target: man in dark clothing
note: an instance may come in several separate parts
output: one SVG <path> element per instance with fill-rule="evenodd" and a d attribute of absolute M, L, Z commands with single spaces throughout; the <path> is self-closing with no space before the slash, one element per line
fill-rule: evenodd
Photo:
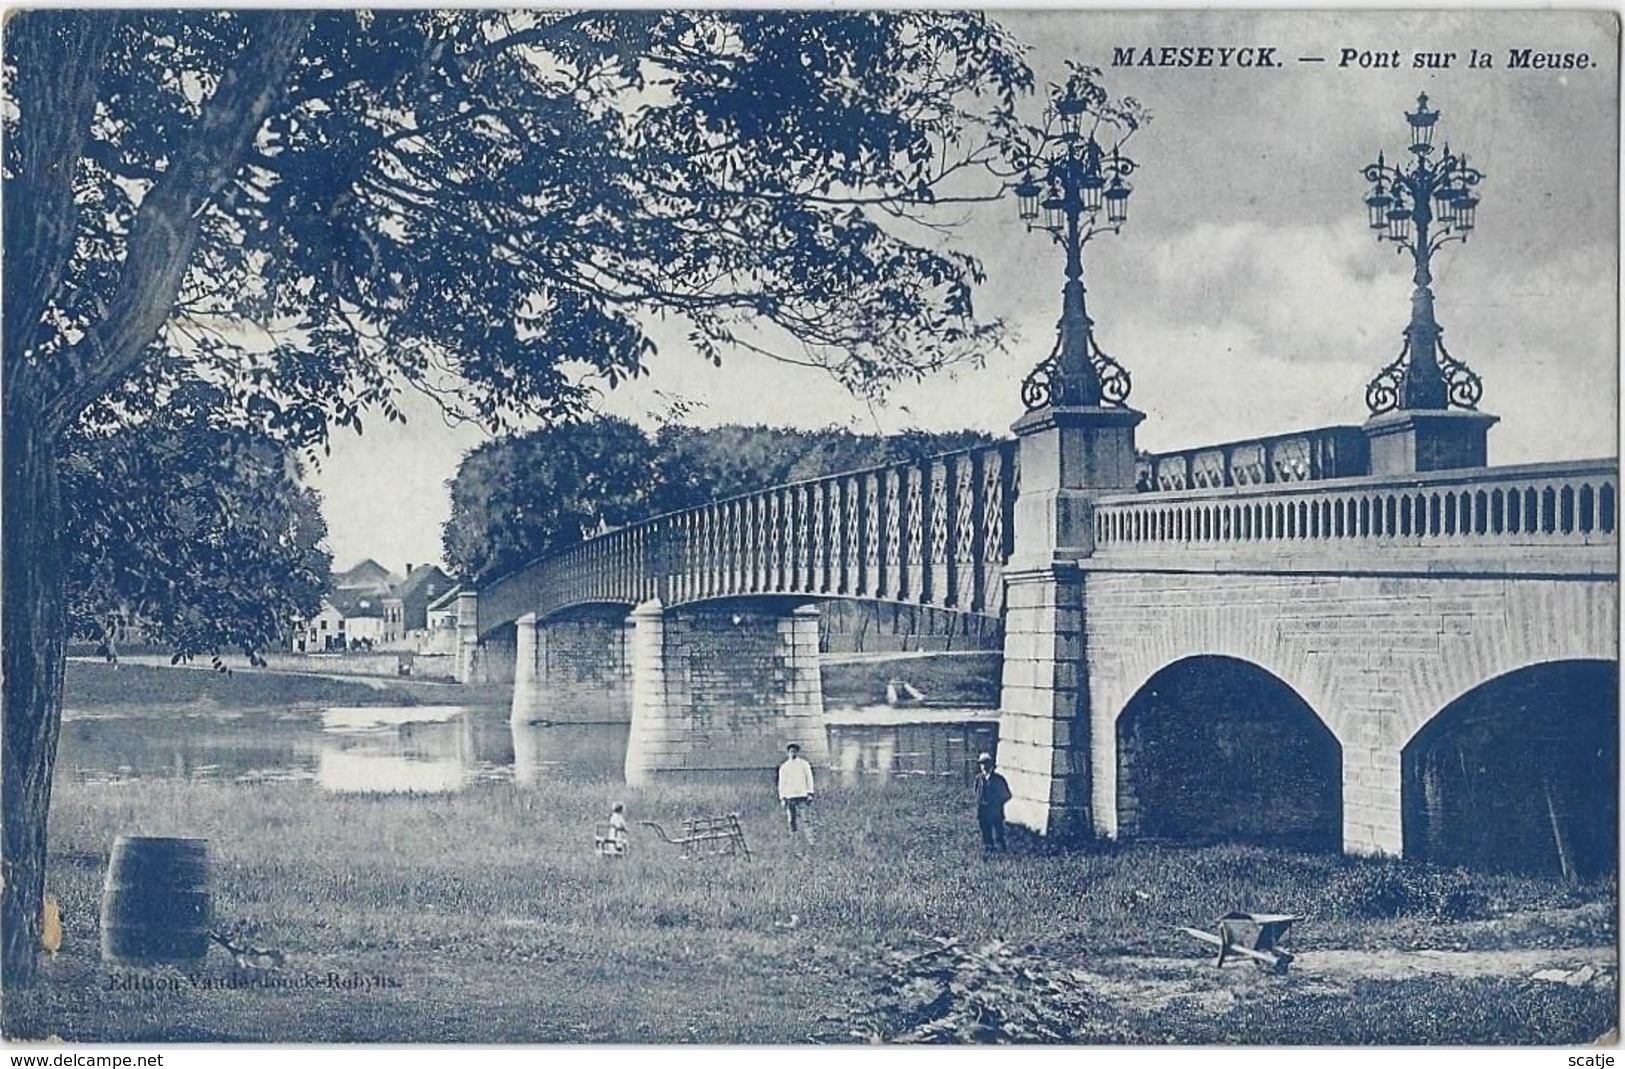
<path fill-rule="evenodd" d="M 989 753 L 981 753 L 978 759 L 978 774 L 976 782 L 977 818 L 985 851 L 1001 851 L 1006 848 L 1004 807 L 1011 797 L 1010 787 L 1004 777 L 994 770 L 994 761 Z"/>

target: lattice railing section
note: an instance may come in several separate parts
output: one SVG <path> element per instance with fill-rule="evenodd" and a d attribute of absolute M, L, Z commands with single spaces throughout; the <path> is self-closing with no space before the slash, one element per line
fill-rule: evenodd
<path fill-rule="evenodd" d="M 1335 426 L 1294 433 L 1224 443 L 1185 450 L 1139 456 L 1137 464 L 1137 489 L 1144 491 L 1167 491 L 1309 481 L 1364 475 L 1369 471 L 1369 449 L 1366 434 L 1357 426 Z"/>
<path fill-rule="evenodd" d="M 1096 554 L 1247 545 L 1297 547 L 1321 543 L 1362 543 L 1369 546 L 1569 546 L 1612 545 L 1617 542 L 1618 462 L 1611 459 L 1388 477 L 1369 477 L 1248 488 L 1123 495 L 1101 500 L 1095 514 Z"/>
<path fill-rule="evenodd" d="M 659 597 L 667 606 L 717 598 L 756 595 L 802 595 L 812 598 L 845 597 L 916 604 L 996 617 L 1003 608 L 1002 566 L 1010 554 L 1017 471 L 1015 442 L 1002 442 L 932 458 L 785 485 L 667 515 L 595 538 L 508 576 L 481 593 L 480 626 L 482 632 L 532 611 L 544 616 L 574 605 L 607 602 L 631 605 Z"/>

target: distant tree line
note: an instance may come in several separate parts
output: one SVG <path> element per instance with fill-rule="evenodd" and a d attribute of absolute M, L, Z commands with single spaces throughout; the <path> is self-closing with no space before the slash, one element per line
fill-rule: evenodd
<path fill-rule="evenodd" d="M 814 430 L 732 425 L 709 429 L 667 424 L 651 436 L 627 420 L 605 417 L 571 426 L 551 427 L 488 442 L 467 453 L 451 483 L 452 512 L 442 534 L 445 560 L 463 581 L 480 585 L 549 553 L 565 549 L 604 528 L 618 528 L 659 515 L 793 481 L 932 456 L 989 441 L 988 435 L 970 431 L 935 433 L 912 431 L 890 436 L 859 434 L 840 428 Z"/>

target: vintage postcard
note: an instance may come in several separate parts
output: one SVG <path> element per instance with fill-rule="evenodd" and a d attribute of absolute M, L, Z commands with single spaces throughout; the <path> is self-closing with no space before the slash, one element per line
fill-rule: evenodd
<path fill-rule="evenodd" d="M 1619 17 L 1611 11 L 102 9 L 12 10 L 4 27 L 4 751 L 3 1032 L 9 1055 L 56 1057 L 59 1042 L 155 1058 L 175 1045 L 915 1045 L 1583 1047 L 1618 1042 Z"/>

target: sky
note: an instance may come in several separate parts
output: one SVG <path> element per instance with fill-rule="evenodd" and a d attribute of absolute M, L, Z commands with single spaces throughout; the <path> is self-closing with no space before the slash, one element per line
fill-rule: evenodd
<path fill-rule="evenodd" d="M 1130 405 L 1146 413 L 1137 444 L 1152 452 L 1366 419 L 1364 384 L 1398 355 L 1409 315 L 1410 263 L 1366 229 L 1364 164 L 1402 155 L 1419 91 L 1442 113 L 1437 137 L 1485 173 L 1475 233 L 1434 256 L 1436 309 L 1448 350 L 1484 379 L 1482 410 L 1501 417 L 1488 442 L 1493 465 L 1618 454 L 1618 50 L 1611 13 L 1574 11 L 1288 12 L 1005 12 L 993 15 L 1022 43 L 1040 85 L 1063 77 L 1067 58 L 1101 68 L 1108 91 L 1138 98 L 1153 116 L 1124 150 L 1138 162 L 1128 226 L 1085 247 L 1085 281 L 1098 343 L 1134 375 Z M 980 257 L 989 279 L 976 293 L 978 312 L 1010 323 L 1011 343 L 977 367 L 898 387 L 883 406 L 857 401 L 823 374 L 740 352 L 718 368 L 676 345 L 650 361 L 651 376 L 603 395 L 602 409 L 653 427 L 675 397 L 694 406 L 686 423 L 747 423 L 884 432 L 973 428 L 1003 436 L 1020 413 L 1019 382 L 1052 348 L 1063 279 L 1060 247 L 1019 224 L 1012 201 L 952 209 L 953 246 Z M 407 426 L 371 425 L 361 437 L 341 431 L 312 482 L 322 493 L 336 567 L 371 557 L 392 568 L 439 561 L 450 480 L 463 453 L 485 439 L 476 427 L 448 427 L 430 402 L 407 398 Z M 1278 69 L 1113 67 L 1114 48 L 1274 47 Z M 1508 69 L 1513 48 L 1588 54 L 1594 69 Z M 1399 53 L 1401 69 L 1339 65 L 1344 52 Z M 1456 53 L 1447 69 L 1415 69 L 1418 53 Z M 1489 69 L 1466 69 L 1474 49 L 1492 59 Z"/>

